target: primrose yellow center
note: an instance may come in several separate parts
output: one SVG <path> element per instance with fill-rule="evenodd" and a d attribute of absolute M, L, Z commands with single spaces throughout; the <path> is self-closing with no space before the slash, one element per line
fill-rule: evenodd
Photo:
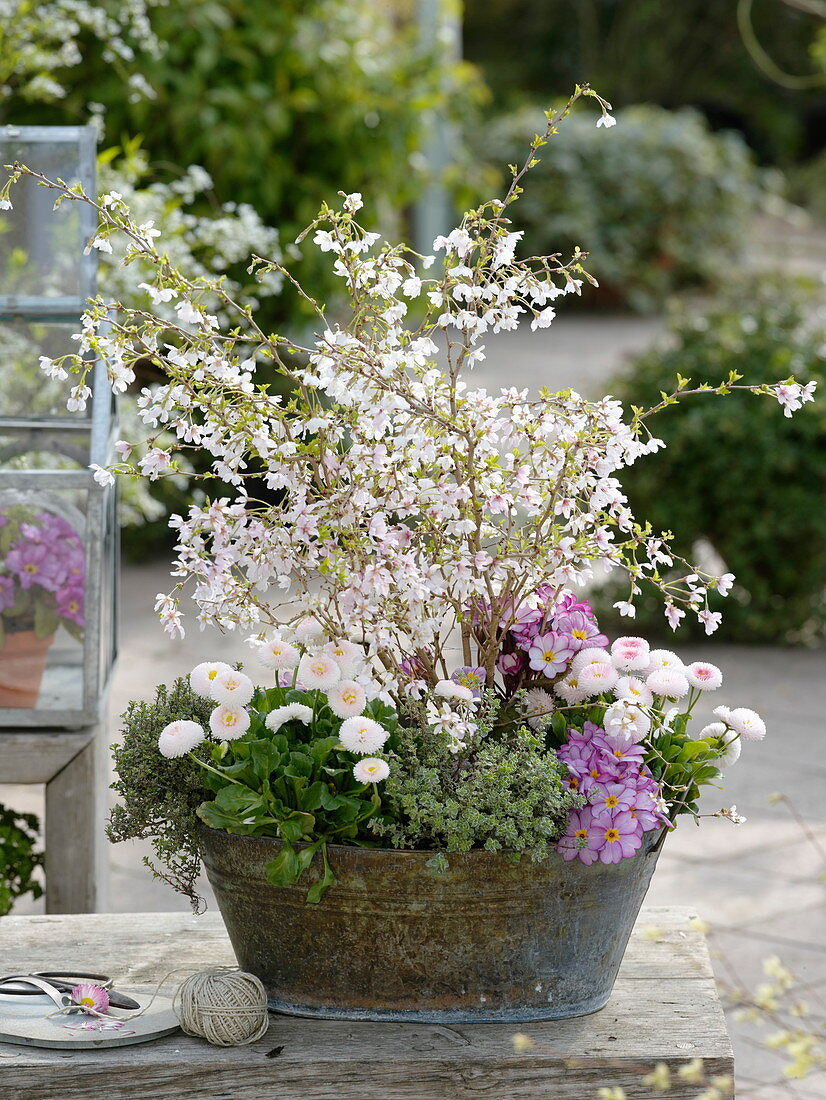
<path fill-rule="evenodd" d="M 547 662 L 551 662 L 555 660 L 555 650 L 548 650 L 543 653 L 544 660 Z"/>
<path fill-rule="evenodd" d="M 593 778 L 599 778 L 600 774 L 599 770 L 597 769 L 592 769 L 589 773 L 589 775 Z"/>
<path fill-rule="evenodd" d="M 611 843 L 618 841 L 620 835 L 617 829 L 610 828 L 605 831 L 604 836 L 606 840 Z"/>
<path fill-rule="evenodd" d="M 586 630 L 580 630 L 574 629 L 572 632 L 572 637 L 582 641 L 586 641 L 588 636 Z"/>
<path fill-rule="evenodd" d="M 37 574 L 38 570 L 38 566 L 33 563 L 27 563 L 24 567 L 24 571 L 31 575 Z"/>
<path fill-rule="evenodd" d="M 575 835 L 577 839 L 587 839 L 587 830 L 583 829 L 578 829 L 580 830 L 576 830 Z"/>
<path fill-rule="evenodd" d="M 605 800 L 606 807 L 611 808 L 615 807 L 618 803 L 618 798 L 615 796 L 608 796 Z"/>

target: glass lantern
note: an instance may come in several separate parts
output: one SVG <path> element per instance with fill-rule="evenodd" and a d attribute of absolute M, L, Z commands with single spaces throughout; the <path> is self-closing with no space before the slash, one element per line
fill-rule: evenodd
<path fill-rule="evenodd" d="M 67 201 L 53 211 L 55 193 L 24 177 L 12 191 L 13 210 L 0 212 L 0 698 L 0 726 L 78 728 L 96 723 L 115 653 L 115 594 L 118 548 L 115 488 L 98 486 L 88 466 L 112 463 L 115 428 L 113 399 L 101 364 L 93 369 L 92 395 L 84 411 L 67 411 L 68 382 L 50 381 L 39 367 L 40 356 L 56 357 L 72 351 L 85 301 L 95 293 L 95 256 L 86 249 L 95 228 L 94 212 L 84 204 Z M 87 193 L 94 193 L 95 134 L 87 127 L 4 127 L 0 127 L 0 164 L 20 162 L 50 178 L 82 183 Z"/>

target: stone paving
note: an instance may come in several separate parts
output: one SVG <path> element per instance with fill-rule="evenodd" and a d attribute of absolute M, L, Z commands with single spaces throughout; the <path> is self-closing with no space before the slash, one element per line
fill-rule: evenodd
<path fill-rule="evenodd" d="M 748 822 L 738 828 L 719 818 L 704 820 L 699 828 L 685 822 L 667 842 L 647 900 L 651 903 L 690 905 L 710 927 L 716 972 L 722 983 L 751 989 L 763 979 L 762 959 L 777 954 L 795 974 L 796 990 L 816 1017 L 826 1017 L 826 763 L 819 753 L 826 711 L 825 653 L 717 645 L 712 640 L 702 647 L 674 647 L 688 660 L 705 657 L 722 667 L 725 679 L 719 698 L 728 704 L 751 706 L 765 717 L 770 730 L 765 742 L 747 745 L 721 792 L 712 791 L 704 800 L 705 813 L 735 803 Z M 549 332 L 508 335 L 491 348 L 488 360 L 477 369 L 477 383 L 578 388 L 592 395 L 623 356 L 644 347 L 662 326 L 658 320 L 582 318 L 558 320 Z M 151 612 L 155 594 L 169 587 L 165 565 L 128 566 L 123 572 L 120 658 L 113 681 L 110 704 L 113 740 L 119 715 L 130 698 L 149 696 L 157 683 L 188 672 L 196 662 L 210 658 L 248 661 L 249 651 L 240 639 L 194 629 L 184 640 L 167 641 Z M 738 1096 L 755 1100 L 822 1100 L 826 1093 L 826 1074 L 784 1084 L 780 1056 L 759 1046 L 756 1025 L 740 1023 L 729 1013 L 738 1074 Z M 111 910 L 183 910 L 188 903 L 151 877 L 140 863 L 145 850 L 141 845 L 121 845 L 111 851 Z M 42 814 L 42 794 L 34 787 L 0 787 L 0 800 Z M 42 903 L 25 902 L 15 912 L 42 912 Z M 786 795 L 802 823 L 797 822 L 787 803 L 771 799 L 776 792 Z"/>

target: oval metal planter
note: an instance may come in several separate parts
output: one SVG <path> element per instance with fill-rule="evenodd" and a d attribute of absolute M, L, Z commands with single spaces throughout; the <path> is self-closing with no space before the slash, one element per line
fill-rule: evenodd
<path fill-rule="evenodd" d="M 611 865 L 566 862 L 554 852 L 540 864 L 483 851 L 450 855 L 448 871 L 435 873 L 426 866 L 433 853 L 330 845 L 329 858 L 337 880 L 317 906 L 304 901 L 308 887 L 318 876 L 319 856 L 296 886 L 278 887 L 267 882 L 265 868 L 281 848 L 279 840 L 233 835 L 201 826 L 202 857 L 240 967 L 262 979 L 272 1010 L 303 1016 L 352 1020 L 447 1022 L 513 1022 L 564 1018 L 592 1013 L 607 1003 L 634 923 L 654 870 L 665 831 L 649 832 L 636 855 Z"/>

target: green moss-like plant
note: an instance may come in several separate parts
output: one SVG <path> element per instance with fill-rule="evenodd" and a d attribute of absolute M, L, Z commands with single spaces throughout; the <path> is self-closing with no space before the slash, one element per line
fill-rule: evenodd
<path fill-rule="evenodd" d="M 563 834 L 569 815 L 583 800 L 562 782 L 566 770 L 542 739 L 520 727 L 502 738 L 500 729 L 491 737 L 496 715 L 496 701 L 490 696 L 481 707 L 474 742 L 476 750 L 458 762 L 447 735 L 428 730 L 423 710 L 413 705 L 409 712 L 410 725 L 399 730 L 396 760 L 382 791 L 382 814 L 368 825 L 373 831 L 387 839 L 392 847 L 407 849 L 432 849 L 437 853 L 465 852 L 474 849 L 528 853 L 535 861 L 546 858 L 549 844 Z M 445 864 L 437 855 L 434 865 Z"/>
<path fill-rule="evenodd" d="M 112 746 L 118 779 L 111 785 L 123 801 L 112 809 L 106 833 L 112 842 L 131 840 L 150 840 L 156 862 L 145 856 L 143 862 L 155 875 L 189 898 L 196 912 L 202 903 L 194 887 L 200 871 L 200 858 L 195 839 L 198 825 L 197 808 L 210 795 L 204 784 L 205 771 L 189 756 L 169 760 L 158 752 L 158 735 L 169 722 L 182 719 L 195 721 L 207 728 L 214 703 L 193 692 L 186 679 L 179 678 L 170 687 L 158 686 L 154 701 L 132 701 L 122 717 L 124 744 Z"/>

